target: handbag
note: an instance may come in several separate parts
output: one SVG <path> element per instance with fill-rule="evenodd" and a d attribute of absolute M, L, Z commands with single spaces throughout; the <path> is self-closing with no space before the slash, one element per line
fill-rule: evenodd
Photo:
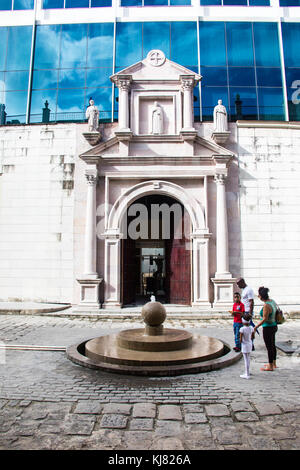
<path fill-rule="evenodd" d="M 277 309 L 275 313 L 275 320 L 277 324 L 281 324 L 284 323 L 285 319 L 282 311 L 277 304 Z"/>

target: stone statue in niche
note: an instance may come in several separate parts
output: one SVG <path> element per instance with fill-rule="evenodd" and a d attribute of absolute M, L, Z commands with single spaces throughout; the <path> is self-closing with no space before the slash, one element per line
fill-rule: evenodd
<path fill-rule="evenodd" d="M 221 99 L 218 100 L 218 104 L 214 109 L 213 115 L 214 125 L 214 131 L 217 132 L 227 132 L 228 130 L 227 116 L 227 112 L 225 107 L 222 103 Z"/>
<path fill-rule="evenodd" d="M 99 112 L 98 108 L 94 105 L 94 100 L 91 98 L 89 101 L 89 105 L 87 108 L 86 113 L 86 117 L 88 120 L 88 128 L 89 132 L 96 132 L 98 131 L 99 123 Z"/>
<path fill-rule="evenodd" d="M 159 135 L 163 134 L 163 111 L 157 101 L 156 102 L 155 100 L 154 105 L 151 109 L 150 114 L 150 133 L 154 135 Z"/>

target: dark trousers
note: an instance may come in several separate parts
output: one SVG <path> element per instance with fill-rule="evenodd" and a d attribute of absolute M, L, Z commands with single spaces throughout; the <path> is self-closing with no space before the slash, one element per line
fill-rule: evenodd
<path fill-rule="evenodd" d="M 268 354 L 268 360 L 271 365 L 276 359 L 277 354 L 276 352 L 275 339 L 275 335 L 277 331 L 277 326 L 269 326 L 267 327 L 263 327 L 263 336 L 266 347 Z"/>

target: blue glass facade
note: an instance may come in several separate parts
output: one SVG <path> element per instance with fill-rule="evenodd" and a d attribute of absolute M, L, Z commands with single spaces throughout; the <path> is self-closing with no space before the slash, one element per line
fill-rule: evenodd
<path fill-rule="evenodd" d="M 277 23 L 267 22 L 243 22 L 185 21 L 129 22 L 112 23 L 57 24 L 36 26 L 34 54 L 31 69 L 30 64 L 32 33 L 32 26 L 1 27 L 0 32 L 4 51 L 0 56 L 0 104 L 6 105 L 7 122 L 26 122 L 26 109 L 30 109 L 27 122 L 41 122 L 44 103 L 49 103 L 51 121 L 67 120 L 71 121 L 82 120 L 91 95 L 100 108 L 102 121 L 111 121 L 116 115 L 118 107 L 118 90 L 114 88 L 109 78 L 114 73 L 145 58 L 151 49 L 162 49 L 167 58 L 201 74 L 203 78 L 199 87 L 195 88 L 194 97 L 195 120 L 211 120 L 213 109 L 218 99 L 222 99 L 227 108 L 230 119 L 285 120 L 285 99 L 283 82 L 286 78 L 288 111 L 290 120 L 300 121 L 300 54 L 298 45 L 300 41 L 300 23 L 282 23 L 283 55 L 285 66 L 283 71 Z M 26 101 L 30 95 L 30 108 Z M 28 87 L 31 82 L 31 89 L 28 95 Z"/>

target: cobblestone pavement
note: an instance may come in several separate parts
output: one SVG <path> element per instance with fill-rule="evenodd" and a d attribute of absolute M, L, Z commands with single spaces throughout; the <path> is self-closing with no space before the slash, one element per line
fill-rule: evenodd
<path fill-rule="evenodd" d="M 255 349 L 251 358 L 251 381 L 239 378 L 244 366 L 242 360 L 231 366 L 217 371 L 167 378 L 149 378 L 116 375 L 84 368 L 69 361 L 63 351 L 35 351 L 0 350 L 0 449 L 90 449 L 113 450 L 199 450 L 244 449 L 291 450 L 300 448 L 299 356 L 288 356 L 279 351 L 278 363 L 279 367 L 275 372 L 261 372 L 260 368 L 266 361 L 266 352 L 261 335 L 255 339 Z M 141 327 L 141 322 L 127 320 L 123 322 L 22 315 L 4 315 L 0 316 L 0 339 L 2 344 L 67 346 L 82 340 L 128 328 Z M 165 327 L 185 328 L 193 332 L 215 337 L 234 345 L 231 320 L 190 321 L 168 320 Z M 300 320 L 289 320 L 278 328 L 277 341 L 300 340 Z"/>

